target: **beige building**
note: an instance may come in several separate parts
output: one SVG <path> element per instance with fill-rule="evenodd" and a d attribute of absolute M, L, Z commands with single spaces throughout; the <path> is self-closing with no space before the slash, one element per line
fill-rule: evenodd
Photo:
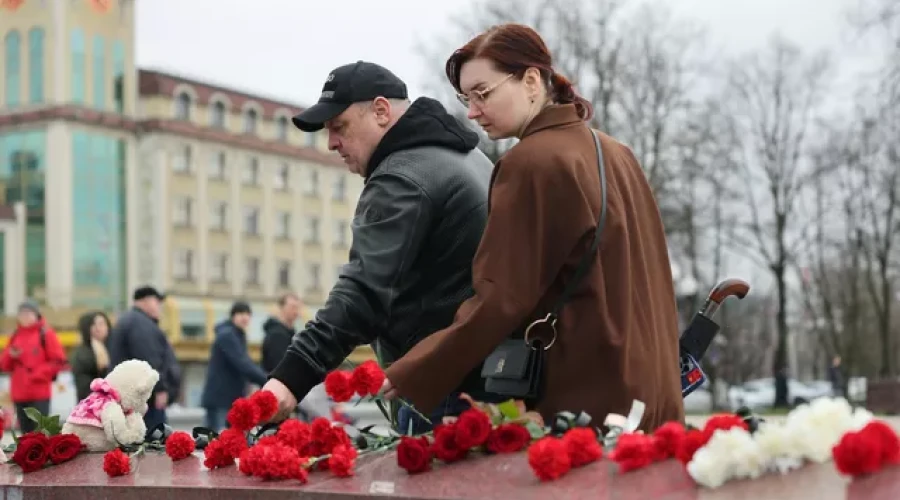
<path fill-rule="evenodd" d="M 348 173 L 337 155 L 327 151 L 324 136 L 302 134 L 288 122 L 299 106 L 161 72 L 135 68 L 135 13 L 133 0 L 6 0 L 0 4 L 0 212 L 14 215 L 13 204 L 22 202 L 25 228 L 4 230 L 0 262 L 23 261 L 24 272 L 4 266 L 0 279 L 2 307 L 9 312 L 24 295 L 37 298 L 60 329 L 74 326 L 75 315 L 91 307 L 116 312 L 128 307 L 130 291 L 139 284 L 150 283 L 170 293 L 165 323 L 173 338 L 196 338 L 198 357 L 206 354 L 202 342 L 235 299 L 246 299 L 256 306 L 260 323 L 275 297 L 287 291 L 297 291 L 308 305 L 307 318 L 322 302 L 348 255 L 351 220 L 363 179 Z"/>

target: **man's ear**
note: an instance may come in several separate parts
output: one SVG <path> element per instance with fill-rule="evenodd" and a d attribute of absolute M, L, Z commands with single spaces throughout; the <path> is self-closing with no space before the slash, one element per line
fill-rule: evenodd
<path fill-rule="evenodd" d="M 375 116 L 376 123 L 380 126 L 385 127 L 390 123 L 392 110 L 390 101 L 384 97 L 378 96 L 372 103 L 372 110 Z"/>

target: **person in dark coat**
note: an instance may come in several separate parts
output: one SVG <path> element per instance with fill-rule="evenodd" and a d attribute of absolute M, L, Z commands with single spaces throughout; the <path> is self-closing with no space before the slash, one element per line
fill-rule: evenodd
<path fill-rule="evenodd" d="M 107 341 L 111 328 L 111 323 L 109 319 L 103 312 L 93 311 L 80 316 L 78 326 L 81 337 L 81 344 L 72 352 L 70 364 L 76 389 L 77 400 L 81 401 L 90 394 L 90 384 L 95 379 L 105 377 L 108 372 L 110 361 L 107 345 Z"/>
<path fill-rule="evenodd" d="M 271 317 L 263 324 L 264 338 L 262 346 L 261 367 L 267 373 L 272 372 L 284 356 L 296 331 L 294 325 L 300 315 L 301 302 L 295 293 L 289 293 L 280 297 L 277 302 L 278 308 L 277 314 Z"/>
<path fill-rule="evenodd" d="M 206 427 L 218 432 L 226 427 L 226 415 L 234 401 L 246 395 L 248 382 L 260 386 L 266 383 L 267 375 L 249 356 L 247 349 L 246 331 L 251 321 L 252 313 L 250 306 L 244 302 L 235 302 L 231 309 L 229 318 L 215 326 L 215 339 L 211 348 L 206 381 L 201 398 L 201 405 L 206 411 Z"/>
<path fill-rule="evenodd" d="M 167 421 L 166 408 L 174 398 L 180 384 L 180 369 L 171 346 L 165 334 L 158 325 L 161 306 L 166 296 L 150 286 L 143 286 L 136 289 L 133 295 L 133 308 L 122 315 L 117 321 L 110 335 L 109 345 L 110 363 L 109 370 L 114 369 L 118 364 L 131 359 L 138 359 L 148 362 L 159 374 L 159 381 L 153 390 L 144 419 L 149 436 L 155 427 Z"/>

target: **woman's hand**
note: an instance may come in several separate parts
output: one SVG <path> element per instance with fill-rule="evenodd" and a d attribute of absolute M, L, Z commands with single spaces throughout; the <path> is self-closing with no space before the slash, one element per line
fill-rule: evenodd
<path fill-rule="evenodd" d="M 389 379 L 385 378 L 380 393 L 383 398 L 384 399 L 389 401 L 397 398 L 398 396 L 397 390 L 392 384 Z"/>

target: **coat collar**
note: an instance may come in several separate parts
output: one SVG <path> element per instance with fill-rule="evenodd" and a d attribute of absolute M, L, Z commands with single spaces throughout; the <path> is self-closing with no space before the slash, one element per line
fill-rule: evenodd
<path fill-rule="evenodd" d="M 551 104 L 542 109 L 526 127 L 522 135 L 523 138 L 545 129 L 569 126 L 583 123 L 583 120 L 579 117 L 574 104 Z"/>

